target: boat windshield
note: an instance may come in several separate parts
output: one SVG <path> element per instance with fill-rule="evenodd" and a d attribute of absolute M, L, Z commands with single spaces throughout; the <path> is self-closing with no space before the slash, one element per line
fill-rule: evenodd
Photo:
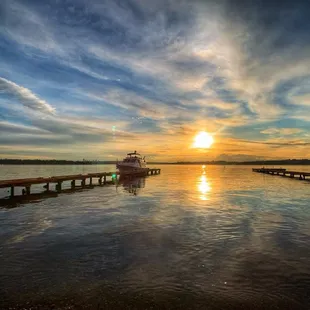
<path fill-rule="evenodd" d="M 124 162 L 134 162 L 139 161 L 139 158 L 132 157 L 128 157 L 124 159 Z"/>
<path fill-rule="evenodd" d="M 142 157 L 139 153 L 133 152 L 135 153 L 129 153 L 127 154 L 127 158 L 135 158 L 142 159 Z"/>

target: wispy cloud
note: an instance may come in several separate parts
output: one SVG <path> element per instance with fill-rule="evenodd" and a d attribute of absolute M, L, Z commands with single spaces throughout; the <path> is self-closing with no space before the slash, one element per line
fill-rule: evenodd
<path fill-rule="evenodd" d="M 5 121 L 0 121 L 0 131 L 4 134 L 9 134 L 13 133 L 22 134 L 40 134 L 44 133 L 44 130 L 31 126 L 27 126 L 20 124 L 12 123 Z"/>
<path fill-rule="evenodd" d="M 44 113 L 53 113 L 56 111 L 55 110 L 52 106 L 42 99 L 38 97 L 30 90 L 4 78 L 0 78 L 0 93 L 3 93 L 14 98 L 18 99 L 20 103 L 29 108 Z"/>
<path fill-rule="evenodd" d="M 308 146 L 310 145 L 310 141 L 308 142 L 303 141 L 299 140 L 289 140 L 284 142 L 272 141 L 253 141 L 255 140 L 250 141 L 240 140 L 243 142 L 251 144 L 260 144 L 264 145 L 281 146 Z"/>
<path fill-rule="evenodd" d="M 276 134 L 285 135 L 292 135 L 297 134 L 303 132 L 303 130 L 296 128 L 269 128 L 261 131 L 262 134 L 273 135 L 278 135 Z"/>
<path fill-rule="evenodd" d="M 294 96 L 290 98 L 292 103 L 298 105 L 296 106 L 301 106 L 310 107 L 310 94 L 304 94 L 306 95 L 302 95 Z"/>

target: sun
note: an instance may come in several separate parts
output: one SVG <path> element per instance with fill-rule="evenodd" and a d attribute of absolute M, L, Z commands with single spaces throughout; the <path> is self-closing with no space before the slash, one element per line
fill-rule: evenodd
<path fill-rule="evenodd" d="M 195 148 L 210 148 L 214 141 L 213 136 L 208 133 L 203 131 L 199 133 L 195 136 L 195 140 L 193 145 L 194 147 Z"/>

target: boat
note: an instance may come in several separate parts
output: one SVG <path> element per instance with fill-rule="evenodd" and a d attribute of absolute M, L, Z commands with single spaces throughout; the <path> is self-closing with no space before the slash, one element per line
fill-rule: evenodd
<path fill-rule="evenodd" d="M 143 157 L 139 154 L 136 151 L 132 153 L 128 153 L 126 157 L 120 162 L 116 162 L 116 167 L 119 171 L 121 176 L 122 175 L 129 175 L 133 174 L 138 175 L 136 174 L 142 175 L 146 175 L 148 171 L 147 165 L 146 164 L 145 157 L 141 158 Z"/>

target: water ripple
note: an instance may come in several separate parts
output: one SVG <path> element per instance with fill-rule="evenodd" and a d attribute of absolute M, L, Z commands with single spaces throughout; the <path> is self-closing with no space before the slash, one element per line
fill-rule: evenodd
<path fill-rule="evenodd" d="M 0 210 L 0 263 L 2 267 L 1 276 L 1 308 L 25 309 L 194 309 L 310 309 L 310 266 L 308 262 L 310 255 L 310 235 L 309 184 L 276 177 L 253 175 L 249 167 L 223 167 L 207 166 L 204 170 L 199 166 L 163 166 L 161 175 L 131 184 L 96 188 L 44 199 L 35 204 L 27 203 L 19 208 Z M 133 187 L 142 185 L 139 189 L 133 191 Z M 55 174 L 52 170 L 45 173 Z"/>

